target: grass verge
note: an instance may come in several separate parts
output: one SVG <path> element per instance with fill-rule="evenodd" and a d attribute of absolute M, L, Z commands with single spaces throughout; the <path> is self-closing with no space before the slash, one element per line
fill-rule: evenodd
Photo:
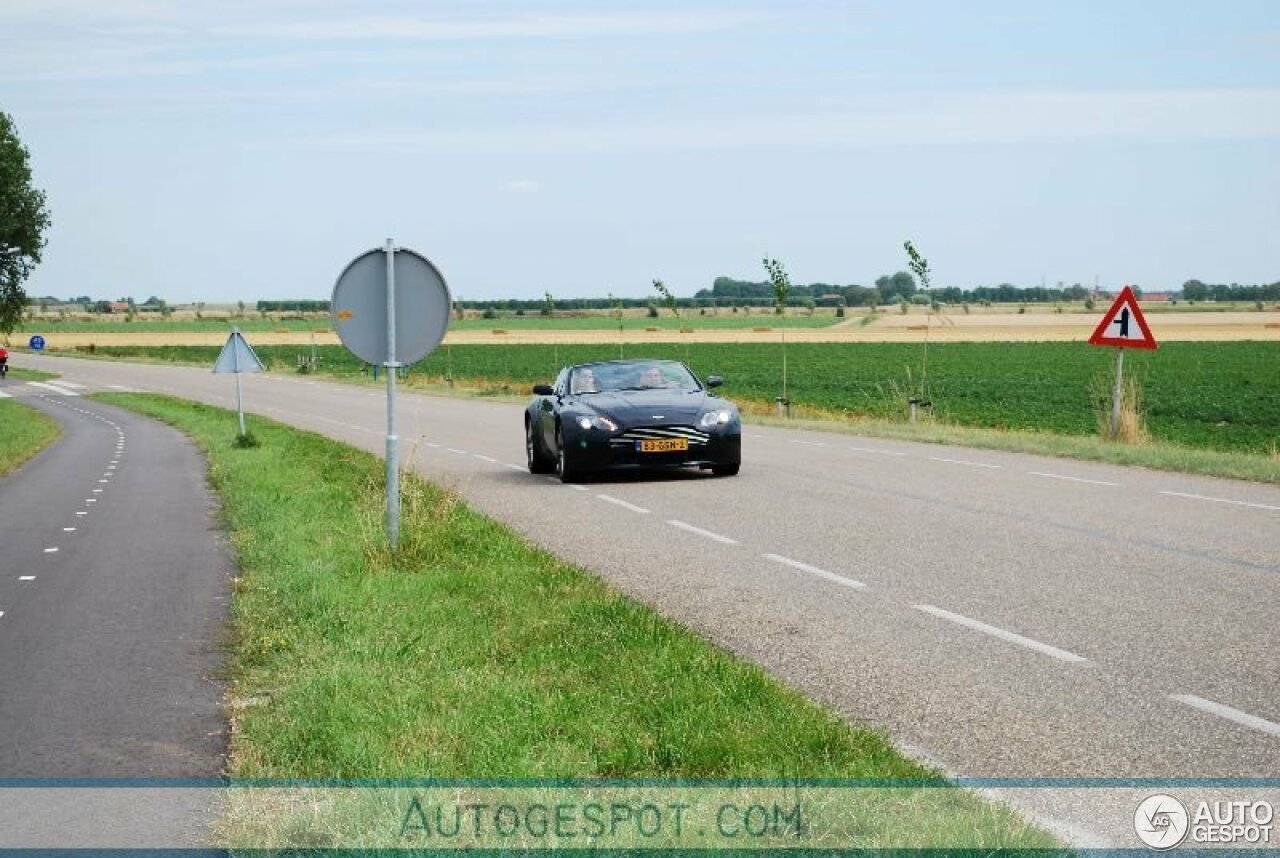
<path fill-rule="evenodd" d="M 26 368 L 22 368 L 10 366 L 7 376 L 9 380 L 30 381 L 45 381 L 58 378 L 60 374 Z"/>
<path fill-rule="evenodd" d="M 235 421 L 232 412 L 165 397 L 110 393 L 99 397 L 173 424 L 203 447 L 242 571 L 235 588 L 229 662 L 233 723 L 231 773 L 234 777 L 415 778 L 598 778 L 936 778 L 937 774 L 899 755 L 881 733 L 851 726 L 753 667 L 531 545 L 493 521 L 473 512 L 455 496 L 405 474 L 401 548 L 393 554 L 385 548 L 382 524 L 382 464 L 371 455 L 316 435 L 255 418 L 256 448 L 234 449 Z M 1051 848 L 1053 840 L 1009 811 L 958 789 L 927 816 L 907 812 L 889 837 L 917 843 L 921 830 L 1004 847 Z"/>
<path fill-rule="evenodd" d="M 60 431 L 56 422 L 38 411 L 9 399 L 0 400 L 0 476 L 5 475 L 32 457 L 56 438 Z"/>

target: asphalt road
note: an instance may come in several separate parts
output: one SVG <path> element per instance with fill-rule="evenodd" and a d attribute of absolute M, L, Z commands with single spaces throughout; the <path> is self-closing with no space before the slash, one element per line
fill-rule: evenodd
<path fill-rule="evenodd" d="M 229 595 L 231 558 L 218 533 L 215 501 L 206 487 L 204 457 L 176 430 L 121 410 L 67 394 L 68 386 L 17 385 L 10 378 L 1 390 L 55 418 L 63 429 L 60 439 L 0 482 L 0 778 L 210 778 L 222 775 L 227 735 L 221 688 L 216 678 Z M 208 804 L 190 795 L 159 803 L 165 818 L 144 818 L 145 840 L 125 840 L 136 845 L 187 843 L 208 819 Z M 40 842 L 20 838 L 50 821 L 14 816 L 10 799 L 17 795 L 7 785 L 0 799 L 0 845 Z M 118 818 L 96 820 L 100 834 L 122 824 Z"/>
<path fill-rule="evenodd" d="M 904 749 L 957 775 L 985 778 L 1278 777 L 1280 766 L 1280 487 L 1039 457 L 781 429 L 746 427 L 742 475 L 625 476 L 570 487 L 525 472 L 518 405 L 405 394 L 400 419 L 403 458 L 413 469 L 459 490 L 477 508 L 749 659 L 851 719 L 883 727 Z M 284 376 L 245 377 L 246 409 L 382 453 L 385 421 L 381 391 Z M 229 406 L 235 393 L 231 378 L 196 369 L 42 358 L 44 365 L 89 388 L 150 390 Z M 1038 800 L 1033 789 L 1016 803 L 1079 843 L 1133 846 L 1133 808 L 1101 805 L 1087 792 Z"/>

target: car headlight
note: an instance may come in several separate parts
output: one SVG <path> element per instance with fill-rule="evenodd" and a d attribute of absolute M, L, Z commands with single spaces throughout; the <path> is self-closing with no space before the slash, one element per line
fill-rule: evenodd
<path fill-rule="evenodd" d="M 588 430 L 595 428 L 605 431 L 613 432 L 617 430 L 617 424 L 607 418 L 600 416 L 589 417 L 584 415 L 577 418 L 577 422 L 581 429 Z"/>
<path fill-rule="evenodd" d="M 732 420 L 733 414 L 728 410 L 723 409 L 715 411 L 707 412 L 699 419 L 699 428 L 709 428 L 727 424 Z"/>

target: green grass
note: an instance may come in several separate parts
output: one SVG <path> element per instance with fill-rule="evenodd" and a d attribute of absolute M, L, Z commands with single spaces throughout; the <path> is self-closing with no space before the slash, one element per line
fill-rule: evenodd
<path fill-rule="evenodd" d="M 1096 435 L 1098 411 L 1107 404 L 1115 352 L 1081 343 L 945 343 L 929 347 L 928 395 L 939 423 L 995 430 L 1086 437 Z M 1125 371 L 1140 381 L 1146 423 L 1153 441 L 1185 447 L 1274 458 L 1280 443 L 1280 342 L 1178 343 L 1166 344 L 1154 353 L 1129 352 Z M 789 394 L 795 405 L 831 416 L 888 420 L 905 416 L 907 396 L 919 389 L 922 349 L 919 344 L 877 343 L 788 344 Z M 438 380 L 448 372 L 460 383 L 476 386 L 523 388 L 538 381 L 550 381 L 559 367 L 569 363 L 618 357 L 616 345 L 477 345 L 442 348 L 414 368 L 415 377 Z M 727 378 L 726 394 L 735 399 L 770 406 L 781 390 L 780 347 L 776 344 L 665 344 L 624 347 L 625 355 L 686 359 L 699 374 L 720 373 Z M 180 347 L 154 348 L 98 347 L 100 355 L 166 360 L 212 365 L 218 348 Z M 360 378 L 362 365 L 340 346 L 320 348 L 321 372 L 345 378 Z M 290 370 L 305 347 L 264 347 L 257 351 L 273 369 Z"/>
<path fill-rule="evenodd" d="M 0 403 L 0 476 L 7 474 L 29 459 L 55 439 L 60 432 L 55 421 L 36 410 L 16 402 L 12 399 L 2 399 Z"/>
<path fill-rule="evenodd" d="M 60 374 L 25 368 L 21 368 L 10 366 L 7 377 L 11 380 L 16 381 L 45 381 L 58 378 Z"/>
<path fill-rule="evenodd" d="M 402 778 L 407 777 L 765 777 L 932 778 L 936 774 L 900 756 L 880 733 L 851 726 L 751 666 L 611 589 L 594 577 L 531 546 L 500 525 L 470 510 L 456 496 L 405 476 L 404 545 L 394 556 L 383 547 L 381 463 L 365 452 L 261 419 L 252 420 L 259 448 L 234 450 L 235 420 L 232 412 L 151 395 L 110 394 L 100 398 L 167 421 L 187 432 L 205 451 L 241 569 L 233 603 L 228 667 L 236 722 L 229 773 L 236 777 Z M 982 842 L 1041 847 L 1053 842 L 1008 811 L 956 790 L 936 828 L 979 836 Z"/>

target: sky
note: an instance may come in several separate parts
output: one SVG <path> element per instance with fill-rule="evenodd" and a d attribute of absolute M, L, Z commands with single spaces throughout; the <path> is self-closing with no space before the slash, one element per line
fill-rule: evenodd
<path fill-rule="evenodd" d="M 327 297 L 346 262 L 390 238 L 431 258 L 463 300 L 653 294 L 651 280 L 662 278 L 677 295 L 691 295 L 720 275 L 762 281 L 764 255 L 783 260 L 794 282 L 863 283 L 907 267 L 903 243 L 910 238 L 929 260 L 936 285 L 1136 284 L 1175 289 L 1185 281 L 1257 283 L 1280 280 L 1280 8 L 1276 1 L 942 0 L 722 0 L 342 2 L 331 0 L 0 0 L 0 109 L 13 116 L 53 215 L 44 261 L 27 283 L 28 294 L 220 302 Z"/>

